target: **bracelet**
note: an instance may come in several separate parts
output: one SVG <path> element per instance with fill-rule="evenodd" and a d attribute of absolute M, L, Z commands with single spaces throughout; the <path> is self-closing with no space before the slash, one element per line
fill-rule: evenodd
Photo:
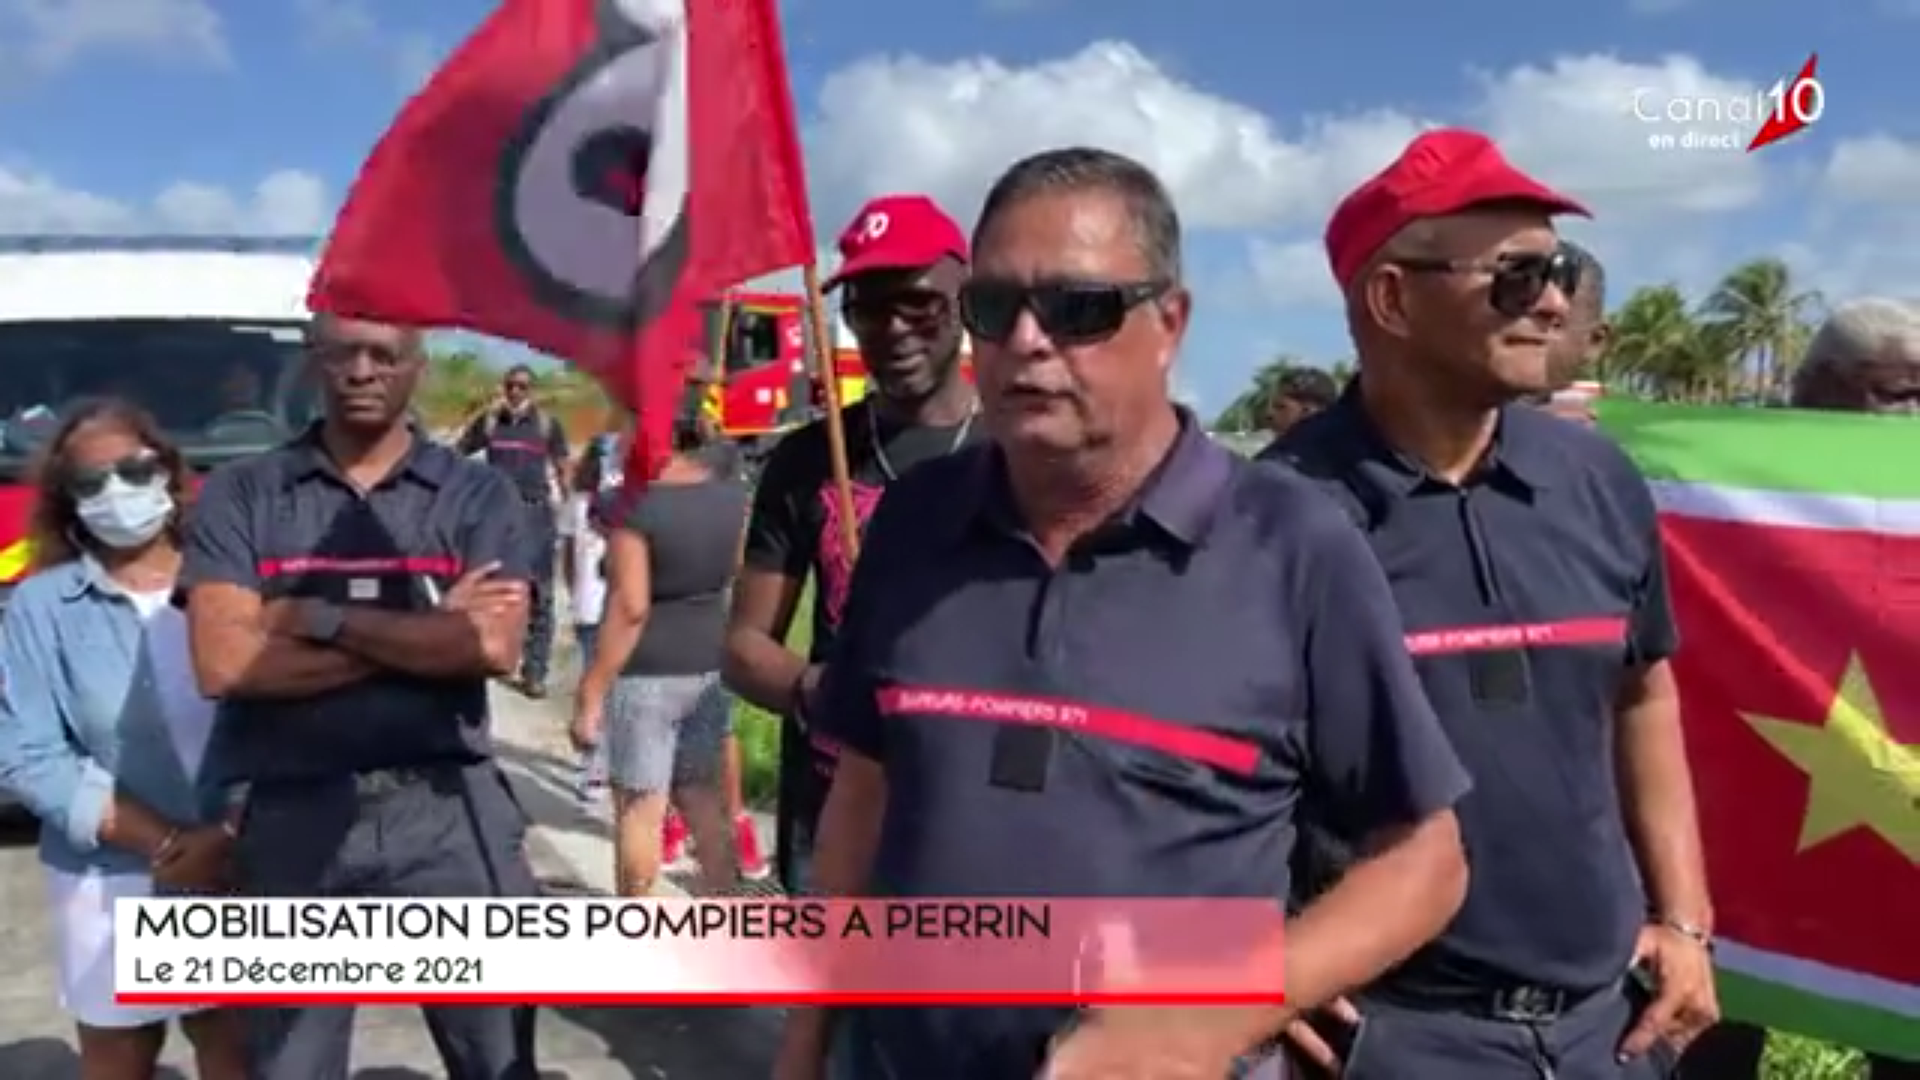
<path fill-rule="evenodd" d="M 1715 947 L 1711 933 L 1701 925 L 1672 917 L 1661 916 L 1656 919 L 1656 924 L 1669 930 L 1693 942 L 1710 951 Z"/>
<path fill-rule="evenodd" d="M 182 835 L 180 828 L 170 828 L 150 855 L 150 863 L 156 865 L 162 861 L 180 841 Z"/>

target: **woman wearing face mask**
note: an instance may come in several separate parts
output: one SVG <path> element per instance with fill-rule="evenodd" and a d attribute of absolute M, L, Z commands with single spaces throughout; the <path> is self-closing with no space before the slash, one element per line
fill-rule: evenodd
<path fill-rule="evenodd" d="M 53 434 L 38 472 L 32 535 L 36 569 L 11 595 L 0 640 L 0 785 L 12 790 L 43 822 L 38 853 L 47 876 L 62 1001 L 77 1023 L 82 1075 L 87 1080 L 150 1080 L 171 1020 L 177 1018 L 192 1045 L 202 1080 L 241 1080 L 245 1075 L 237 1018 L 231 1012 L 117 1005 L 113 999 L 113 902 L 154 892 L 214 890 L 222 885 L 230 837 L 223 822 L 224 798 L 196 782 L 214 710 L 195 690 L 183 616 L 171 603 L 180 558 L 176 528 L 189 477 L 179 452 L 166 441 L 151 417 L 130 404 L 109 400 L 80 405 Z"/>

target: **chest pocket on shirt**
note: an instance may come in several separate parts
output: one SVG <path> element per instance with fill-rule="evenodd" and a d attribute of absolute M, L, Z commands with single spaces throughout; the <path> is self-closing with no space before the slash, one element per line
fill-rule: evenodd
<path fill-rule="evenodd" d="M 411 610 L 426 605 L 429 596 L 420 579 L 432 577 L 442 592 L 461 571 L 459 539 L 443 521 L 449 514 L 434 504 L 440 493 L 419 487 L 384 488 L 367 499 L 330 491 L 323 520 L 317 522 L 319 538 L 305 545 L 282 545 L 262 551 L 260 570 L 265 594 L 271 597 L 313 597 L 336 603 L 369 604 L 395 610 Z M 275 512 L 278 519 L 267 536 L 296 536 L 312 527 L 296 513 L 290 499 Z"/>

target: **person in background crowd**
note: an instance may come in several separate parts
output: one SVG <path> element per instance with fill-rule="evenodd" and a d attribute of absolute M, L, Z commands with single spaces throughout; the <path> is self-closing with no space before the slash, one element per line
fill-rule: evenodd
<path fill-rule="evenodd" d="M 433 441 L 407 421 L 410 400 L 427 365 L 420 333 L 397 326 L 320 316 L 308 327 L 308 356 L 324 401 L 323 418 L 298 438 L 274 450 L 223 466 L 208 477 L 188 521 L 182 574 L 198 689 L 221 703 L 207 759 L 212 781 L 246 789 L 234 852 L 235 883 L 240 894 L 256 897 L 533 897 L 540 893 L 524 851 L 526 819 L 490 751 L 487 679 L 514 671 L 525 633 L 530 550 L 519 494 L 508 478 Z M 245 1009 L 252 1080 L 346 1080 L 354 1009 L 328 1006 Z M 536 1080 L 532 1007 L 435 1005 L 424 1013 L 450 1080 Z"/>
<path fill-rule="evenodd" d="M 842 511 L 833 480 L 824 418 L 788 434 L 773 451 L 759 479 L 740 579 L 735 587 L 725 678 L 740 697 L 782 716 L 776 859 L 782 882 L 791 894 L 806 891 L 813 832 L 831 778 L 836 747 L 810 736 L 798 709 L 818 679 L 819 666 L 832 647 L 853 569 L 844 538 Z M 967 245 L 959 226 L 929 198 L 900 194 L 872 200 L 838 239 L 843 263 L 827 287 L 841 291 L 843 315 L 855 338 L 874 391 L 842 412 L 853 488 L 853 512 L 863 526 L 886 487 L 920 463 L 958 451 L 975 433 L 976 396 L 961 367 L 964 346 L 955 296 L 965 276 Z M 810 576 L 814 582 L 811 640 L 805 657 L 788 648 L 788 634 Z"/>
<path fill-rule="evenodd" d="M 1277 382 L 1268 408 L 1267 425 L 1274 437 L 1280 437 L 1302 420 L 1332 405 L 1338 396 L 1338 389 L 1331 375 L 1317 368 L 1294 368 L 1286 372 Z"/>
<path fill-rule="evenodd" d="M 1872 298 L 1853 301 L 1836 310 L 1815 335 L 1795 374 L 1790 401 L 1794 408 L 1898 414 L 1920 413 L 1920 305 L 1902 300 Z"/>
<path fill-rule="evenodd" d="M 733 722 L 733 693 L 722 687 L 728 721 L 723 734 L 720 784 L 734 828 L 733 839 L 734 853 L 740 876 L 750 881 L 761 881 L 772 875 L 762 851 L 758 834 L 744 799 L 742 754 Z M 716 478 L 745 481 L 738 448 L 727 439 L 709 415 L 699 411 L 699 397 L 694 397 L 685 405 L 698 417 L 696 446 L 686 454 L 693 460 L 707 466 Z M 602 539 L 608 523 L 603 518 L 622 482 L 621 430 L 601 435 L 593 450 L 604 465 L 599 474 L 598 498 L 589 521 Z M 676 870 L 686 866 L 691 832 L 678 807 L 669 801 L 661 828 L 660 864 L 664 870 Z M 592 751 L 593 760 L 604 764 L 604 742 Z"/>
<path fill-rule="evenodd" d="M 1351 1079 L 1520 1080 L 1668 1076 L 1680 1048 L 1718 1018 L 1709 947 L 1714 925 L 1670 659 L 1678 645 L 1652 497 L 1634 465 L 1608 439 L 1514 403 L 1548 388 L 1551 352 L 1584 285 L 1580 264 L 1559 244 L 1552 217 L 1585 210 L 1510 166 L 1493 143 L 1475 132 L 1433 131 L 1416 138 L 1396 161 L 1345 198 L 1331 218 L 1325 240 L 1358 354 L 1359 375 L 1340 401 L 1265 452 L 1317 481 L 1361 526 L 1386 571 L 1429 696 L 1476 785 L 1458 809 L 1474 872 L 1464 907 L 1443 936 L 1385 977 L 1289 1032 L 1303 1057 Z M 1311 836 L 1312 885 L 1338 876 L 1357 839 Z"/>
<path fill-rule="evenodd" d="M 1605 313 L 1605 279 L 1603 266 L 1590 251 L 1571 242 L 1562 241 L 1562 252 L 1579 268 L 1580 288 L 1570 300 L 1566 323 L 1549 348 L 1548 360 L 1549 382 L 1546 390 L 1528 397 L 1553 415 L 1592 427 L 1597 421 L 1593 400 L 1570 390 L 1574 382 L 1592 370 L 1610 344 L 1612 331 Z"/>
<path fill-rule="evenodd" d="M 1920 306 L 1896 299 L 1864 298 L 1840 306 L 1817 331 L 1795 372 L 1790 394 L 1790 407 L 1894 415 L 1920 415 Z M 1724 1022 L 1710 1030 L 1690 1048 L 1681 1061 L 1681 1075 L 1688 1080 L 1760 1080 L 1767 1032 L 1753 1025 Z M 1867 1080 L 1920 1080 L 1920 1064 L 1869 1054 Z"/>
<path fill-rule="evenodd" d="M 221 1010 L 119 1005 L 114 1001 L 114 901 L 174 890 L 213 890 L 225 885 L 230 839 L 218 790 L 197 784 L 214 708 L 195 691 L 183 616 L 171 603 L 180 561 L 178 525 L 191 478 L 183 460 L 149 415 L 123 401 L 101 400 L 77 406 L 54 433 L 39 468 L 31 531 L 36 566 L 8 597 L 5 634 L 0 636 L 0 787 L 15 793 L 43 822 L 38 850 L 47 879 L 60 999 L 77 1024 L 81 1075 L 89 1080 L 152 1080 L 170 1019 L 179 1019 L 204 1080 L 242 1080 L 246 1075 L 238 1013 Z"/>
<path fill-rule="evenodd" d="M 592 440 L 576 466 L 560 521 L 562 577 L 568 582 L 573 631 L 583 674 L 592 664 L 606 596 L 604 565 L 607 544 L 595 519 L 596 502 L 606 490 L 619 485 L 619 464 L 615 454 L 614 436 L 604 434 Z M 604 748 L 595 745 L 582 754 L 575 792 L 581 802 L 589 802 L 605 781 Z"/>
<path fill-rule="evenodd" d="M 544 698 L 552 644 L 553 605 L 552 601 L 556 522 L 553 500 L 555 492 L 565 495 L 570 452 L 566 435 L 559 419 L 541 409 L 535 401 L 532 370 L 525 365 L 516 365 L 504 376 L 500 402 L 474 419 L 456 445 L 462 456 L 484 451 L 488 463 L 511 478 L 526 509 L 526 530 L 532 557 L 531 592 L 523 662 L 514 684 L 526 697 Z"/>
<path fill-rule="evenodd" d="M 1297 477 L 1248 462 L 1212 441 L 1192 414 L 1170 400 L 1170 373 L 1189 321 L 1178 218 L 1162 182 L 1139 163 L 1103 150 L 1070 147 L 1019 161 L 991 189 L 975 232 L 973 276 L 959 295 L 992 442 L 922 466 L 892 489 L 877 510 L 833 657 L 808 715 L 844 747 L 821 827 L 816 876 L 828 896 L 1286 896 L 1297 799 L 1308 789 L 1337 793 L 1327 809 L 1371 841 L 1369 860 L 1287 928 L 1288 1002 L 1311 1006 L 1399 961 L 1446 924 L 1464 890 L 1467 872 L 1451 807 L 1468 786 L 1415 676 L 1381 571 L 1340 511 Z M 833 1069 L 864 1078 L 980 1080 L 1236 1077 L 1277 1064 L 1246 1060 L 1284 1027 L 1290 1008 L 1199 1009 L 878 1009 L 839 1016 Z M 790 1013 L 779 1076 L 816 1077 L 826 1044 L 826 1018 L 816 1009 Z M 1191 748 L 1213 740 L 1245 750 L 1238 767 Z M 1070 711 L 1073 723 L 1008 723 Z M 1274 943 L 1247 941 L 1255 958 Z"/>
<path fill-rule="evenodd" d="M 673 457 L 607 533 L 608 598 L 595 657 L 581 680 L 573 728 L 574 743 L 584 751 L 605 740 L 609 779 L 615 794 L 615 863 L 620 896 L 650 896 L 662 867 L 661 832 L 669 797 L 679 806 L 696 841 L 707 890 L 720 893 L 736 884 L 737 873 L 722 782 L 724 739 L 731 726 L 730 702 L 718 678 L 725 634 L 727 590 L 736 573 L 750 495 L 739 478 L 717 475 L 704 459 L 700 427 L 689 416 L 676 425 Z"/>

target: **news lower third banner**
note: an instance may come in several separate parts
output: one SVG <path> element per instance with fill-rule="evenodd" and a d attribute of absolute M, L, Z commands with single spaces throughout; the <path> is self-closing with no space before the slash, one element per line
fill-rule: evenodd
<path fill-rule="evenodd" d="M 587 1004 L 926 1005 L 1276 1004 L 1283 1001 L 1280 947 L 1285 914 L 1279 902 L 1255 899 L 932 899 L 928 900 L 616 899 L 151 899 L 116 901 L 114 959 L 117 998 L 122 1004 Z"/>

